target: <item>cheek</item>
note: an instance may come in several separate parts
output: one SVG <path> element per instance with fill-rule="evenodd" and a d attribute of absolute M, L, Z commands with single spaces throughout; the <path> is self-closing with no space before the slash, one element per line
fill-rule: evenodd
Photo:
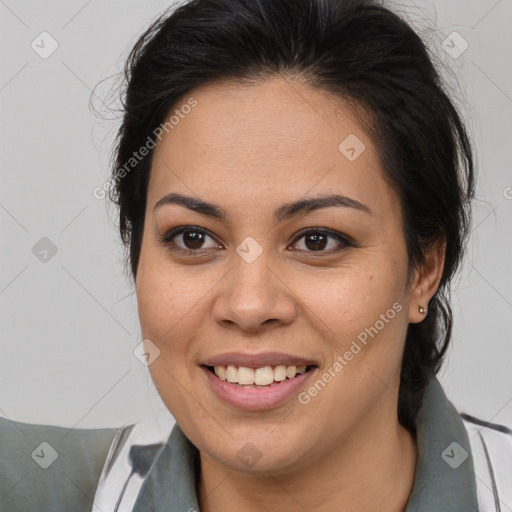
<path fill-rule="evenodd" d="M 147 253 L 141 260 L 139 265 L 136 290 L 140 325 L 143 338 L 151 340 L 159 349 L 159 355 L 148 367 L 153 382 L 162 400 L 174 417 L 180 419 L 184 425 L 188 425 L 187 418 L 200 417 L 204 412 L 190 397 L 196 394 L 191 384 L 190 373 L 197 370 L 191 360 L 191 339 L 195 336 L 200 325 L 200 318 L 208 313 L 204 310 L 205 302 L 201 300 L 209 288 L 188 277 L 181 272 L 171 269 L 169 265 L 163 266 L 155 259 L 151 259 Z"/>
<path fill-rule="evenodd" d="M 352 418 L 354 422 L 374 406 L 389 389 L 394 389 L 394 383 L 399 375 L 402 352 L 408 323 L 406 312 L 405 278 L 390 270 L 404 265 L 391 259 L 386 263 L 381 259 L 381 264 L 359 265 L 339 270 L 335 277 L 331 274 L 309 286 L 305 286 L 296 294 L 306 298 L 304 305 L 310 327 L 322 337 L 326 357 L 325 365 L 319 373 L 318 380 L 312 383 L 301 397 L 302 403 L 307 403 L 308 410 L 318 418 L 318 424 L 334 422 L 342 428 L 347 425 L 347 418 Z"/>
<path fill-rule="evenodd" d="M 356 342 L 355 353 L 358 345 L 362 348 L 358 356 L 352 359 L 360 364 L 369 364 L 368 357 L 374 357 L 376 362 L 386 360 L 396 362 L 401 356 L 401 347 L 407 325 L 407 319 L 405 315 L 407 299 L 405 291 L 405 282 L 406 262 L 401 259 L 374 254 L 368 258 L 366 264 L 354 263 L 323 277 L 316 277 L 314 281 L 296 279 L 294 287 L 297 295 L 304 298 L 305 311 L 309 311 L 310 321 L 328 342 L 333 360 L 347 352 Z"/>
<path fill-rule="evenodd" d="M 381 308 L 389 302 L 390 298 L 400 295 L 400 291 L 403 287 L 398 283 L 396 272 L 392 271 L 390 265 L 375 263 L 369 263 L 364 265 L 355 265 L 351 268 L 342 268 L 322 283 L 317 281 L 313 285 L 317 292 L 311 291 L 310 296 L 314 293 L 318 296 L 322 296 L 321 303 L 323 307 L 327 307 L 332 314 L 336 310 L 346 313 L 349 318 L 357 313 L 359 318 L 362 312 L 370 315 Z M 340 315 L 334 315 L 330 318 L 337 319 Z M 320 284 L 324 285 L 319 288 Z"/>
<path fill-rule="evenodd" d="M 139 318 L 142 331 L 144 337 L 155 338 L 165 350 L 179 350 L 180 343 L 170 343 L 174 340 L 183 340 L 187 335 L 187 329 L 190 322 L 200 313 L 208 287 L 208 283 L 192 277 L 189 270 L 172 266 L 162 258 L 161 251 L 143 251 L 139 265 L 136 289 Z"/>

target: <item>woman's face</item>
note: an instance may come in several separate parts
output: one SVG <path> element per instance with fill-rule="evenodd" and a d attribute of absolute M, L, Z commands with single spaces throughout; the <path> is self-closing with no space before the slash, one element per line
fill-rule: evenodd
<path fill-rule="evenodd" d="M 204 87 L 192 92 L 197 106 L 180 110 L 179 122 L 157 143 L 152 167 L 136 286 L 141 327 L 148 351 L 156 356 L 149 369 L 160 396 L 189 439 L 201 450 L 203 456 L 237 470 L 285 472 L 333 455 L 349 437 L 395 421 L 401 359 L 408 322 L 420 321 L 407 284 L 407 258 L 398 196 L 385 179 L 374 145 L 352 112 L 337 98 L 297 83 L 277 78 L 246 87 L 229 84 Z M 253 369 L 260 383 L 273 379 L 272 387 L 242 387 L 214 375 L 206 366 L 235 366 L 227 371 L 228 379 L 250 382 Z M 343 197 L 310 207 L 299 207 L 303 202 L 337 195 Z M 187 197 L 187 205 L 172 200 L 155 207 L 168 193 Z M 307 366 L 309 370 L 294 377 L 293 367 Z M 177 227 L 187 227 L 185 231 L 161 240 Z"/>

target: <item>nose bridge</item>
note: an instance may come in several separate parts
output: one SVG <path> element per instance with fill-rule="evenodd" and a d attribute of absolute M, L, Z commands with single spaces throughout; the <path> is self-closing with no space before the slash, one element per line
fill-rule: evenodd
<path fill-rule="evenodd" d="M 229 272 L 218 296 L 213 311 L 216 322 L 234 323 L 244 330 L 258 330 L 266 322 L 272 320 L 278 323 L 288 323 L 293 320 L 295 313 L 295 307 L 293 299 L 287 288 L 281 281 L 269 248 L 264 248 L 251 237 L 247 237 L 237 248 L 231 262 L 232 268 Z"/>

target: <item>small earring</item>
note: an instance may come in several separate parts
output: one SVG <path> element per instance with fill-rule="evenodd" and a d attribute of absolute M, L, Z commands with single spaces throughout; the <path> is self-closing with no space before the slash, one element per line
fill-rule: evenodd
<path fill-rule="evenodd" d="M 419 311 L 421 314 L 425 314 L 427 311 L 427 309 L 423 307 L 420 304 L 418 307 Z"/>

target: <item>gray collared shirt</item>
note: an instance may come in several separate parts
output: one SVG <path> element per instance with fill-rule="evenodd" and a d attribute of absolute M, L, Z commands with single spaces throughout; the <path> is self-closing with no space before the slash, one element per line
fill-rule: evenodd
<path fill-rule="evenodd" d="M 447 398 L 437 378 L 433 377 L 428 385 L 418 417 L 417 428 L 418 458 L 413 489 L 405 512 L 478 512 L 476 489 L 473 462 L 468 436 L 460 415 Z M 199 470 L 199 454 L 194 445 L 187 439 L 176 423 L 168 440 L 151 469 L 143 484 L 133 510 L 135 512 L 162 511 L 180 511 L 187 512 L 200 511 L 196 493 Z"/>

